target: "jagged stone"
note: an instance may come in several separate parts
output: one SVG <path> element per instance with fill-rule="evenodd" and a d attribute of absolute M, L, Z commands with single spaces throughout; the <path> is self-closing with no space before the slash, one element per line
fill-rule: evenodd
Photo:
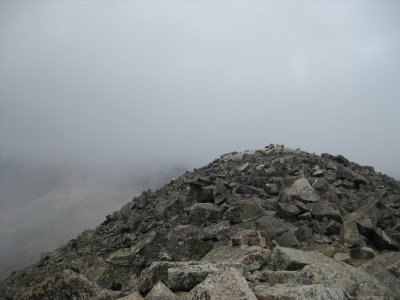
<path fill-rule="evenodd" d="M 84 276 L 70 270 L 64 270 L 34 286 L 30 287 L 18 295 L 17 299 L 23 300 L 48 299 L 97 299 L 102 300 L 111 299 L 114 297 L 112 292 L 102 289 L 94 283 L 89 280 Z"/>
<path fill-rule="evenodd" d="M 272 265 L 275 270 L 297 270 L 301 269 L 306 265 L 318 263 L 323 262 L 330 262 L 329 258 L 320 253 L 312 251 L 303 251 L 295 249 L 282 247 L 275 247 L 271 253 L 271 257 Z"/>
<path fill-rule="evenodd" d="M 239 232 L 234 236 L 232 238 L 232 245 L 235 246 L 245 245 L 252 246 L 258 246 L 264 248 L 267 246 L 265 237 L 266 233 L 262 231 L 248 230 L 244 230 Z"/>
<path fill-rule="evenodd" d="M 229 221 L 222 221 L 220 222 L 203 228 L 202 232 L 199 233 L 200 238 L 204 240 L 208 240 L 212 239 L 216 240 L 220 240 L 226 237 L 227 237 L 230 226 Z"/>
<path fill-rule="evenodd" d="M 257 219 L 255 222 L 260 229 L 266 232 L 267 238 L 267 244 L 269 244 L 274 238 L 287 231 L 288 230 L 288 226 L 284 221 L 284 220 L 271 216 L 264 216 L 262 217 Z"/>
<path fill-rule="evenodd" d="M 261 216 L 265 214 L 265 210 L 263 207 L 263 201 L 254 197 L 253 199 L 242 199 L 237 201 L 236 206 L 228 209 L 224 214 L 223 219 L 228 220 L 233 224 L 248 222 L 256 219 Z"/>
<path fill-rule="evenodd" d="M 365 177 L 350 169 L 350 168 L 339 165 L 337 168 L 337 177 L 341 179 L 346 179 L 352 182 L 356 185 L 362 184 L 366 185 L 368 182 L 368 181 Z"/>
<path fill-rule="evenodd" d="M 381 282 L 363 270 L 335 260 L 328 258 L 328 261 L 319 263 L 310 264 L 304 267 L 300 272 L 303 278 L 308 278 L 310 284 L 322 284 L 325 286 L 344 289 L 352 296 L 356 296 L 360 298 L 372 296 L 387 297 L 393 296 L 393 292 L 389 291 Z"/>
<path fill-rule="evenodd" d="M 188 219 L 188 223 L 195 225 L 200 225 L 206 222 L 217 223 L 221 218 L 223 211 L 220 207 L 210 203 L 197 203 L 192 206 L 186 209 L 189 213 Z"/>
<path fill-rule="evenodd" d="M 316 219 L 320 220 L 326 217 L 333 220 L 340 222 L 342 221 L 342 218 L 339 207 L 336 203 L 323 200 L 322 200 L 315 203 L 308 203 L 307 206 L 311 213 Z"/>
<path fill-rule="evenodd" d="M 271 286 L 278 284 L 299 284 L 303 282 L 306 284 L 308 280 L 304 280 L 301 276 L 301 273 L 297 271 L 272 271 L 267 269 L 258 270 L 254 271 L 251 275 L 248 275 L 248 280 L 255 282 L 264 282 Z"/>
<path fill-rule="evenodd" d="M 295 204 L 291 203 L 278 203 L 278 210 L 280 217 L 284 218 L 285 219 L 295 218 L 297 216 L 301 213 L 300 209 Z"/>
<path fill-rule="evenodd" d="M 386 252 L 388 253 L 383 253 L 377 256 L 369 262 L 362 267 L 364 270 L 373 276 L 378 279 L 387 286 L 393 291 L 395 295 L 400 296 L 400 252 Z"/>
<path fill-rule="evenodd" d="M 117 265 L 125 266 L 129 266 L 134 259 L 135 259 L 136 255 L 129 250 L 131 249 L 127 249 L 123 248 L 125 249 L 120 249 L 114 252 L 108 256 L 107 261 L 108 262 Z"/>
<path fill-rule="evenodd" d="M 135 291 L 136 292 L 130 293 L 129 295 L 116 299 L 119 300 L 142 300 L 144 299 L 139 293 Z"/>
<path fill-rule="evenodd" d="M 317 300 L 328 299 L 345 300 L 349 299 L 349 298 L 345 290 L 338 288 L 326 287 L 322 284 L 306 285 L 279 284 L 272 286 L 263 284 L 265 285 L 258 285 L 253 288 L 254 293 L 258 300 Z"/>
<path fill-rule="evenodd" d="M 275 238 L 275 240 L 278 244 L 279 245 L 285 247 L 296 247 L 299 243 L 299 242 L 295 234 L 290 231 L 287 231 L 283 233 Z"/>
<path fill-rule="evenodd" d="M 305 178 L 301 178 L 293 182 L 293 183 L 289 189 L 285 190 L 285 193 L 290 197 L 291 197 L 307 202 L 315 202 L 319 200 L 319 196 L 317 195 L 312 187 L 309 182 Z"/>
<path fill-rule="evenodd" d="M 177 300 L 178 298 L 173 292 L 160 281 L 155 285 L 153 287 L 145 297 L 144 299 L 147 300 Z"/>
<path fill-rule="evenodd" d="M 222 246 L 212 250 L 205 256 L 201 260 L 202 262 L 215 263 L 233 264 L 241 267 L 244 271 L 249 272 L 260 269 L 261 267 L 269 262 L 270 252 L 269 250 L 256 246 L 244 246 L 238 247 Z"/>
<path fill-rule="evenodd" d="M 342 242 L 350 245 L 351 246 L 358 246 L 362 245 L 363 241 L 362 238 L 359 233 L 358 228 L 355 222 L 346 222 L 342 224 L 340 235 L 340 238 Z"/>
<path fill-rule="evenodd" d="M 228 268 L 212 274 L 211 274 L 201 283 L 196 286 L 188 295 L 186 299 L 189 300 L 216 299 L 214 300 L 233 299 L 256 300 L 257 298 L 251 290 L 246 280 L 240 273 L 237 269 L 232 268 Z"/>
<path fill-rule="evenodd" d="M 189 262 L 155 262 L 147 269 L 143 271 L 139 278 L 138 287 L 141 292 L 147 292 L 159 281 L 163 282 L 167 287 L 173 291 L 190 291 L 195 286 L 206 278 L 208 274 L 217 272 L 220 268 L 215 264 L 203 262 L 191 261 Z"/>

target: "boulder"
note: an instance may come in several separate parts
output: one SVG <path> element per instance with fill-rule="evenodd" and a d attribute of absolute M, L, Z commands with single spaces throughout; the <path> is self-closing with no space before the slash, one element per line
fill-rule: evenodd
<path fill-rule="evenodd" d="M 24 300 L 37 299 L 97 299 L 102 300 L 111 299 L 114 297 L 112 292 L 102 289 L 94 283 L 81 274 L 68 270 L 64 270 L 38 284 L 30 287 L 18 295 L 16 299 Z"/>
<path fill-rule="evenodd" d="M 259 269 L 263 266 L 269 262 L 270 252 L 268 249 L 265 249 L 258 246 L 245 246 L 237 247 L 225 246 L 221 246 L 216 248 L 212 250 L 204 256 L 201 260 L 201 262 L 210 263 L 222 263 L 228 265 L 240 266 L 246 272 L 251 272 Z"/>
<path fill-rule="evenodd" d="M 237 269 L 233 268 L 227 268 L 218 272 L 208 275 L 206 279 L 195 287 L 193 290 L 191 290 L 186 299 L 189 300 L 201 300 L 209 299 L 218 300 L 233 299 L 254 300 L 258 300 L 254 294 L 251 290 L 246 280 Z"/>
<path fill-rule="evenodd" d="M 209 239 L 220 240 L 226 238 L 228 234 L 229 228 L 230 230 L 230 225 L 229 221 L 222 221 L 220 222 L 203 228 L 203 229 L 199 234 L 199 238 L 203 240 L 211 240 Z"/>
<path fill-rule="evenodd" d="M 177 300 L 178 298 L 175 294 L 160 281 L 149 291 L 149 293 L 145 296 L 144 300 Z"/>
<path fill-rule="evenodd" d="M 264 248 L 267 246 L 265 237 L 266 233 L 262 231 L 250 230 L 241 230 L 243 231 L 239 231 L 236 235 L 232 237 L 232 245 L 235 246 L 245 245 L 252 246 L 258 246 L 262 248 Z"/>
<path fill-rule="evenodd" d="M 392 290 L 395 295 L 400 295 L 400 252 L 386 252 L 388 253 L 383 253 L 375 257 L 371 261 L 361 267 L 364 269 L 364 270 L 379 280 Z"/>
<path fill-rule="evenodd" d="M 140 292 L 147 292 L 159 281 L 163 282 L 167 287 L 173 291 L 190 291 L 195 286 L 206 278 L 208 274 L 217 272 L 220 268 L 215 264 L 203 262 L 190 261 L 188 262 L 155 262 L 151 264 L 151 266 L 143 271 L 139 278 L 138 285 Z"/>
<path fill-rule="evenodd" d="M 314 217 L 319 220 L 323 219 L 324 217 L 340 222 L 342 221 L 342 217 L 341 215 L 339 206 L 336 203 L 324 200 L 320 200 L 320 201 L 313 203 L 309 203 L 308 202 L 307 207 L 313 216 Z"/>
<path fill-rule="evenodd" d="M 301 178 L 294 181 L 290 188 L 285 190 L 285 194 L 296 199 L 298 199 L 305 202 L 316 202 L 320 199 L 306 178 Z"/>
<path fill-rule="evenodd" d="M 258 218 L 255 222 L 256 224 L 259 229 L 264 231 L 266 234 L 267 240 L 267 244 L 268 244 L 276 237 L 280 235 L 288 230 L 288 226 L 285 222 L 284 220 L 271 216 L 265 216 Z"/>
<path fill-rule="evenodd" d="M 294 218 L 300 214 L 301 214 L 301 211 L 300 210 L 295 204 L 291 203 L 279 203 L 277 204 L 279 216 L 285 219 L 289 219 Z"/>
<path fill-rule="evenodd" d="M 278 284 L 270 287 L 267 283 L 262 285 L 258 285 L 253 288 L 254 293 L 258 300 L 321 300 L 326 299 L 345 300 L 349 299 L 345 290 L 338 288 L 326 287 L 322 284 L 306 285 Z"/>
<path fill-rule="evenodd" d="M 263 207 L 263 200 L 256 198 L 252 198 L 250 199 L 242 199 L 236 202 L 235 206 L 228 209 L 224 214 L 223 219 L 225 220 L 229 220 L 231 224 L 235 224 L 247 222 L 254 220 L 261 216 L 265 214 L 265 210 Z"/>
<path fill-rule="evenodd" d="M 215 223 L 216 223 L 221 220 L 223 212 L 222 208 L 216 205 L 209 203 L 197 203 L 192 206 L 188 208 L 184 209 L 189 213 L 188 219 L 188 223 L 198 226 L 206 222 Z"/>
<path fill-rule="evenodd" d="M 137 292 L 133 292 L 128 295 L 117 299 L 118 300 L 143 300 L 144 298 Z"/>
<path fill-rule="evenodd" d="M 290 248 L 280 247 L 275 247 L 271 253 L 271 260 L 274 270 L 298 270 L 302 269 L 306 265 L 318 263 L 331 261 L 332 260 L 320 253 L 312 251 L 304 251 Z"/>
<path fill-rule="evenodd" d="M 356 186 L 356 187 L 362 184 L 366 185 L 368 182 L 368 180 L 363 176 L 351 169 L 350 168 L 339 165 L 337 168 L 337 177 L 341 179 L 346 179 L 353 182 Z"/>
<path fill-rule="evenodd" d="M 327 262 L 316 263 L 305 266 L 300 272 L 302 277 L 308 279 L 310 284 L 322 284 L 328 287 L 338 288 L 346 290 L 349 295 L 361 298 L 366 298 L 372 296 L 389 297 L 394 295 L 387 288 L 383 286 L 381 282 L 363 270 L 341 262 L 330 259 L 329 258 Z"/>
<path fill-rule="evenodd" d="M 359 233 L 358 228 L 355 222 L 346 222 L 342 224 L 342 225 L 340 233 L 340 238 L 341 242 L 345 243 L 351 246 L 359 246 L 363 244 L 363 240 Z"/>

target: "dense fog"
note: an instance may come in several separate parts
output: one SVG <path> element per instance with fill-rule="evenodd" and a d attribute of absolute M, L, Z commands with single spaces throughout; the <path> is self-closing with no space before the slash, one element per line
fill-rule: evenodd
<path fill-rule="evenodd" d="M 154 1 L 68 0 L 0 1 L 0 275 L 37 260 L 41 251 L 53 249 L 87 228 L 93 228 L 111 213 L 144 189 L 158 187 L 187 170 L 204 165 L 223 153 L 263 147 L 273 142 L 317 153 L 326 152 L 338 154 L 399 179 L 400 167 L 400 1 Z"/>

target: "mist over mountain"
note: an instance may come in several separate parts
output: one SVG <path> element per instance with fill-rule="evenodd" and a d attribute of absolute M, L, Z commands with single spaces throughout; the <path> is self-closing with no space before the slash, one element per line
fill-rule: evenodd
<path fill-rule="evenodd" d="M 400 87 L 400 1 L 336 1 L 327 3 L 319 1 L 200 1 L 119 1 L 101 0 L 69 1 L 65 0 L 17 1 L 0 0 L 0 276 L 37 260 L 39 252 L 52 250 L 85 229 L 92 228 L 143 190 L 159 187 L 185 171 L 208 164 L 222 153 L 260 148 L 273 142 L 317 153 L 341 154 L 360 164 L 374 166 L 375 170 L 400 180 Z"/>
<path fill-rule="evenodd" d="M 144 169 L 134 168 L 87 166 L 18 164 L 4 161 L 0 166 L 0 238 L 0 278 L 8 275 L 11 271 L 25 266 L 32 263 L 38 259 L 41 252 L 54 249 L 83 230 L 92 228 L 102 221 L 104 217 L 122 206 L 133 197 L 144 190 L 157 188 L 185 171 L 184 167 L 161 167 L 155 170 L 150 167 Z"/>

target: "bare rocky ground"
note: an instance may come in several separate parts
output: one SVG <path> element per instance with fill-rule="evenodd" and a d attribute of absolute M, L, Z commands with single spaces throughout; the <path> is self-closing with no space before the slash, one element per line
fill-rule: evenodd
<path fill-rule="evenodd" d="M 225 154 L 205 167 L 186 173 L 155 192 L 147 190 L 110 216 L 94 230 L 88 230 L 55 251 L 42 254 L 40 261 L 30 267 L 14 272 L 0 283 L 0 299 L 228 299 L 400 299 L 400 185 L 392 178 L 375 172 L 373 168 L 350 162 L 345 157 L 326 154 L 319 156 L 302 151 L 288 149 L 278 145 L 271 145 L 259 150 Z"/>

